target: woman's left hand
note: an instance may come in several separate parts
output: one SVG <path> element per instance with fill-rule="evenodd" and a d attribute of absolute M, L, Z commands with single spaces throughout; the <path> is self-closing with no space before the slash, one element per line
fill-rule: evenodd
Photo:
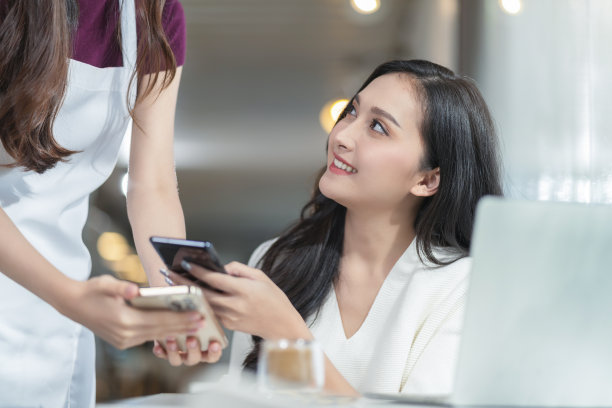
<path fill-rule="evenodd" d="M 204 295 L 222 324 L 228 329 L 241 331 L 267 339 L 290 338 L 312 338 L 310 331 L 301 316 L 293 306 L 283 291 L 274 284 L 264 272 L 237 262 L 232 262 L 225 267 L 228 274 L 209 271 L 192 263 L 188 264 L 190 273 L 203 282 L 223 292 L 221 293 L 203 288 Z M 178 284 L 187 284 L 192 283 L 172 272 L 170 278 Z"/>

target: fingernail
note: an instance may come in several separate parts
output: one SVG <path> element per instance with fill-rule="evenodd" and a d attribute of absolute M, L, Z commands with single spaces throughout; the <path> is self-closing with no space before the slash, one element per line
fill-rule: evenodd
<path fill-rule="evenodd" d="M 178 348 L 177 344 L 175 342 L 171 342 L 167 344 L 167 346 L 168 350 L 172 351 L 176 351 Z"/>
<path fill-rule="evenodd" d="M 159 271 L 161 274 L 167 278 L 169 277 L 169 273 L 166 269 L 162 268 L 160 268 Z"/>
<path fill-rule="evenodd" d="M 190 264 L 184 260 L 182 261 L 181 262 L 181 267 L 187 271 L 191 271 L 192 268 Z"/>
<path fill-rule="evenodd" d="M 197 347 L 197 342 L 195 341 L 188 341 L 187 343 L 187 347 L 191 349 L 193 349 Z"/>
<path fill-rule="evenodd" d="M 174 286 L 174 283 L 170 278 L 166 277 L 164 278 L 166 283 L 170 286 Z"/>
<path fill-rule="evenodd" d="M 210 346 L 210 350 L 215 353 L 220 351 L 221 349 L 219 344 L 215 343 L 214 343 Z"/>

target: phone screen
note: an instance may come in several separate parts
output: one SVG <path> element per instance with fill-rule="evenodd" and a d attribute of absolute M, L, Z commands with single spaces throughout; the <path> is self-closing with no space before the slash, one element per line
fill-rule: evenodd
<path fill-rule="evenodd" d="M 173 271 L 193 281 L 197 281 L 197 279 L 185 271 L 181 266 L 181 262 L 184 260 L 190 263 L 196 264 L 210 270 L 227 274 L 212 244 L 207 241 L 197 241 L 159 237 L 151 237 L 150 241 L 168 268 Z"/>

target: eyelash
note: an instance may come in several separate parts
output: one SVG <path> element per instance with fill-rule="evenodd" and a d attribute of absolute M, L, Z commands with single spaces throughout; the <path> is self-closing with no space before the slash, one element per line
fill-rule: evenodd
<path fill-rule="evenodd" d="M 370 124 L 370 128 L 376 132 L 384 134 L 384 135 L 388 136 L 388 132 L 387 131 L 381 122 L 373 118 Z M 350 105 L 347 110 L 345 116 L 349 115 L 357 117 L 356 116 L 356 110 L 354 106 L 355 105 Z M 374 129 L 374 127 L 377 125 L 381 128 L 382 132 Z"/>

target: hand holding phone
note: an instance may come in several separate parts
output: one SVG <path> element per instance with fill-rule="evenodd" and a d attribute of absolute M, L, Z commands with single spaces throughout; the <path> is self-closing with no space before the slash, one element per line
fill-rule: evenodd
<path fill-rule="evenodd" d="M 217 341 L 224 349 L 228 344 L 228 340 L 224 332 L 222 327 L 216 318 L 210 306 L 203 296 L 201 289 L 195 286 L 173 286 L 169 287 L 163 287 L 141 288 L 139 296 L 128 302 L 134 307 L 144 309 L 157 310 L 190 311 L 194 310 L 199 312 L 204 316 L 205 324 L 194 336 L 198 338 L 202 351 L 207 351 L 210 341 Z M 186 351 L 186 339 L 187 335 L 179 335 L 177 338 L 177 344 L 181 351 Z M 160 343 L 166 348 L 165 341 L 160 339 Z"/>
<path fill-rule="evenodd" d="M 207 241 L 197 241 L 162 237 L 152 236 L 150 241 L 162 259 L 165 265 L 172 271 L 194 282 L 200 283 L 198 279 L 193 276 L 181 266 L 181 262 L 184 261 L 198 265 L 212 271 L 223 273 L 227 273 L 216 252 L 212 244 Z"/>

